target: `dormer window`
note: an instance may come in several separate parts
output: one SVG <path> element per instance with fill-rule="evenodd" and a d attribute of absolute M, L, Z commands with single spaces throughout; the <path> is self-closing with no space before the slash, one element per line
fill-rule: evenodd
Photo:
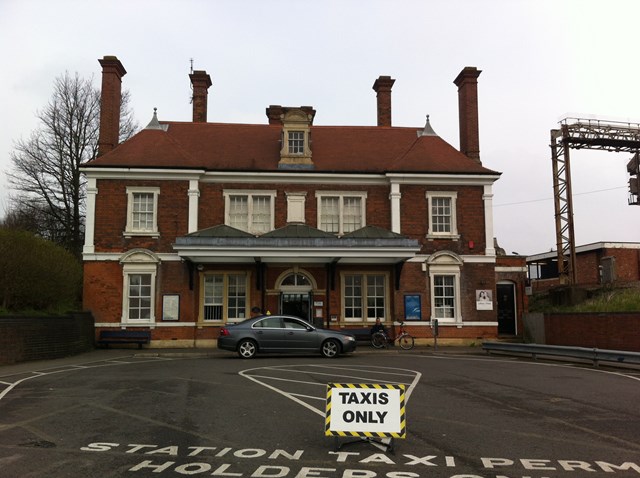
<path fill-rule="evenodd" d="M 298 155 L 304 154 L 304 148 L 305 140 L 304 142 L 305 131 L 288 131 L 288 146 L 289 154 Z"/>
<path fill-rule="evenodd" d="M 284 107 L 277 105 L 271 105 L 267 110 L 270 124 L 282 124 L 280 151 L 280 159 L 277 167 L 284 169 L 313 169 L 311 142 L 311 127 L 315 113 L 312 107 L 308 106 L 303 106 L 298 108 L 288 107 Z"/>

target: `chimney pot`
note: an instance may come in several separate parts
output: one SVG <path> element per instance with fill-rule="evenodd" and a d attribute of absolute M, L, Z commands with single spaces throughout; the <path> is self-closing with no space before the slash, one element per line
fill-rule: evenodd
<path fill-rule="evenodd" d="M 477 80 L 481 72 L 475 67 L 465 67 L 454 80 L 454 84 L 458 87 L 459 111 L 459 119 L 460 151 L 470 158 L 480 163 L 479 134 L 478 98 L 477 91 Z"/>
<path fill-rule="evenodd" d="M 100 117 L 99 139 L 98 144 L 98 156 L 107 153 L 113 149 L 118 145 L 119 139 L 121 95 L 121 78 L 126 74 L 126 70 L 116 56 L 106 56 L 98 60 L 102 68 L 102 81 L 101 94 Z"/>
<path fill-rule="evenodd" d="M 395 80 L 388 76 L 380 76 L 374 83 L 372 88 L 377 94 L 377 126 L 391 126 L 391 90 Z"/>
<path fill-rule="evenodd" d="M 189 75 L 193 90 L 192 105 L 193 103 L 193 122 L 207 122 L 207 109 L 208 89 L 212 84 L 210 76 L 203 70 L 196 70 Z"/>

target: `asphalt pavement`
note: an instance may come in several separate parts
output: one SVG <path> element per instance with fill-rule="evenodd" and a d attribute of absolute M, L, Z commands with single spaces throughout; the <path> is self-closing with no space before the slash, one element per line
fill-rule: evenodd
<path fill-rule="evenodd" d="M 30 371 L 60 367 L 77 363 L 97 362 L 126 356 L 147 357 L 201 358 L 226 357 L 236 355 L 232 352 L 226 351 L 215 348 L 147 348 L 139 349 L 137 347 L 97 348 L 91 351 L 80 354 L 54 359 L 23 362 L 11 364 L 0 365 L 0 376 L 12 375 Z M 418 354 L 467 354 L 487 355 L 480 346 L 476 347 L 462 346 L 438 346 L 437 349 L 431 346 L 416 345 L 409 352 L 394 346 L 383 349 L 376 349 L 369 345 L 359 343 L 355 355 L 376 354 L 405 354 L 409 353 Z"/>
<path fill-rule="evenodd" d="M 0 365 L 0 377 L 41 370 L 67 366 L 79 363 L 98 362 L 106 360 L 112 360 L 119 357 L 156 357 L 179 358 L 199 358 L 232 357 L 237 355 L 233 352 L 226 351 L 215 348 L 146 348 L 140 349 L 133 347 L 103 348 L 97 348 L 88 352 L 56 359 L 23 362 L 12 364 Z M 407 354 L 438 355 L 487 356 L 487 352 L 483 350 L 481 346 L 470 346 L 440 345 L 436 347 L 429 345 L 417 345 L 409 351 L 403 350 L 396 346 L 391 346 L 385 349 L 376 349 L 365 343 L 359 343 L 354 355 L 358 356 L 369 355 L 398 355 Z M 589 367 L 594 365 L 589 361 L 560 357 L 551 356 L 537 358 L 541 362 L 555 362 L 572 363 Z M 640 366 L 631 364 L 621 364 L 604 362 L 599 365 L 601 369 L 614 368 L 630 369 L 640 371 Z M 534 360 L 530 356 L 521 354 L 506 354 L 501 353 L 492 355 L 497 356 L 501 355 L 528 361 Z"/>

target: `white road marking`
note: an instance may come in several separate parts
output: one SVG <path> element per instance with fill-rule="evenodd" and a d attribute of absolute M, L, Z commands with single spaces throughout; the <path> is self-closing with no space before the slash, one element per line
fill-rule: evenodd
<path fill-rule="evenodd" d="M 296 373 L 312 373 L 315 375 L 319 375 L 335 377 L 351 379 L 355 379 L 357 381 L 361 381 L 372 380 L 367 377 L 348 375 L 338 375 L 334 373 L 312 372 L 305 370 L 280 369 L 276 367 L 266 367 L 263 369 L 270 370 L 275 370 Z M 401 384 L 409 385 L 411 383 L 385 380 L 386 383 Z M 415 372 L 411 375 L 407 374 L 401 374 L 404 376 L 415 376 L 415 374 L 420 372 Z"/>
<path fill-rule="evenodd" d="M 261 378 L 277 381 L 281 381 L 298 383 L 303 384 L 318 386 L 320 386 L 326 389 L 326 383 L 312 382 L 308 382 L 290 379 L 289 379 L 274 377 L 266 375 L 260 375 L 254 374 L 256 375 L 251 375 L 252 377 Z"/>
<path fill-rule="evenodd" d="M 85 365 L 73 365 L 75 364 L 37 371 L 25 372 L 18 375 L 24 375 L 24 373 L 30 373 L 33 375 L 11 382 L 0 382 L 8 387 L 0 393 L 0 401 L 15 388 L 22 383 L 28 380 L 54 374 L 96 368 L 119 365 L 124 365 L 136 363 L 144 363 L 158 360 L 158 358 L 154 358 L 153 360 L 125 361 L 117 359 L 103 360 L 96 362 L 90 362 Z M 171 358 L 165 358 L 162 360 L 175 360 Z"/>
<path fill-rule="evenodd" d="M 324 394 L 320 397 L 316 396 L 309 396 L 296 393 L 288 392 L 270 384 L 266 381 L 282 381 L 306 385 L 320 385 L 326 388 L 326 384 L 324 384 L 284 378 L 253 374 L 251 372 L 268 370 L 292 373 L 310 373 L 316 375 L 355 379 L 354 382 L 363 381 L 368 383 L 375 382 L 375 378 L 350 375 L 343 375 L 334 373 L 320 372 L 305 369 L 304 367 L 319 368 L 344 371 L 345 367 L 335 366 L 319 366 L 307 364 L 296 366 L 288 366 L 259 367 L 240 371 L 239 375 L 263 386 L 301 405 L 324 418 L 326 410 L 315 408 L 297 397 L 301 397 L 326 402 L 326 397 Z M 361 368 L 348 367 L 349 371 L 357 371 L 371 373 L 377 373 L 385 375 L 397 375 L 413 377 L 412 382 L 391 382 L 386 379 L 382 382 L 408 385 L 405 395 L 405 403 L 408 403 L 410 397 L 412 392 L 421 378 L 422 374 L 418 371 L 388 367 L 379 367 L 373 368 L 365 366 Z"/>
<path fill-rule="evenodd" d="M 624 378 L 628 378 L 633 380 L 640 381 L 640 376 L 636 376 L 639 372 L 635 370 L 625 373 L 616 371 L 602 370 L 598 368 L 589 368 L 584 366 L 588 363 L 546 363 L 538 361 L 530 362 L 519 360 L 517 358 L 528 358 L 524 357 L 499 359 L 458 356 L 429 356 L 421 355 L 418 357 L 425 359 L 439 359 L 456 360 L 481 361 L 485 361 L 527 365 L 568 368 L 577 369 L 589 372 L 601 373 L 619 376 Z"/>

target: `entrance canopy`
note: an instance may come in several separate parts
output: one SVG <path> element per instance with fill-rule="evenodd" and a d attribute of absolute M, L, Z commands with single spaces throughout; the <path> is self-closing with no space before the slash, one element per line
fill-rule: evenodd
<path fill-rule="evenodd" d="M 194 263 L 253 263 L 257 262 L 279 264 L 311 263 L 324 264 L 328 263 L 353 264 L 396 264 L 412 257 L 421 249 L 418 241 L 375 226 L 367 226 L 346 235 L 339 237 L 304 224 L 291 224 L 257 237 L 253 235 L 225 225 L 219 225 L 177 238 L 173 246 L 179 256 Z"/>

